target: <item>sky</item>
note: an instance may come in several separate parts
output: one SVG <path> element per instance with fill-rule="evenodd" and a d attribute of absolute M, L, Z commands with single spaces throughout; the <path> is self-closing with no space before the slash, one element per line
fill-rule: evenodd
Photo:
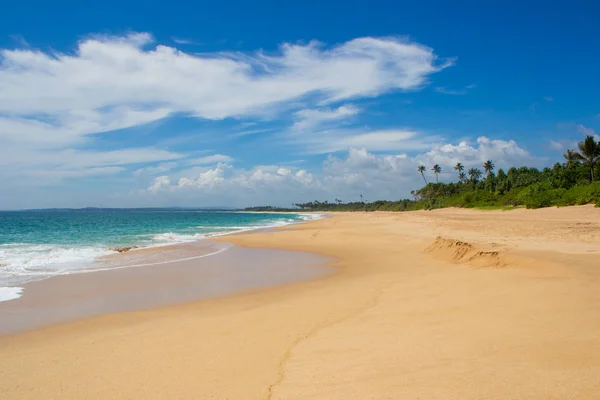
<path fill-rule="evenodd" d="M 94 4 L 78 1 L 22 1 L 4 5 L 0 18 L 0 209 L 63 207 L 250 206 L 265 205 L 286 206 L 311 200 L 350 201 L 406 198 L 424 183 L 416 167 L 425 164 L 429 181 L 435 179 L 430 167 L 438 163 L 442 168 L 441 181 L 457 180 L 452 166 L 459 162 L 470 168 L 492 159 L 498 169 L 521 165 L 543 168 L 561 160 L 564 152 L 586 136 L 600 134 L 600 2 L 590 1 L 427 1 L 179 2 L 137 2 L 108 0 Z"/>

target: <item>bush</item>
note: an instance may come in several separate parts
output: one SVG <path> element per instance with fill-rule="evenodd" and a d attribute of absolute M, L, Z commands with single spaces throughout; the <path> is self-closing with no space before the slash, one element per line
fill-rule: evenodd
<path fill-rule="evenodd" d="M 551 189 L 553 190 L 538 191 L 531 193 L 527 198 L 525 204 L 527 209 L 533 209 L 552 206 L 557 204 L 566 191 L 566 189 Z"/>

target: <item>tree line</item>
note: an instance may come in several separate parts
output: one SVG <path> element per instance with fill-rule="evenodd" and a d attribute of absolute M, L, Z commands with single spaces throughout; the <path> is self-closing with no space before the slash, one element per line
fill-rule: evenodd
<path fill-rule="evenodd" d="M 570 149 L 563 155 L 564 159 L 550 167 L 542 169 L 523 167 L 512 167 L 505 171 L 501 169 L 496 170 L 493 160 L 488 160 L 482 164 L 483 171 L 475 166 L 466 170 L 464 164 L 458 162 L 453 168 L 457 175 L 456 182 L 443 183 L 438 181 L 443 169 L 437 164 L 432 166 L 431 170 L 435 176 L 435 182 L 429 182 L 426 175 L 427 168 L 420 164 L 417 169 L 425 184 L 421 189 L 411 191 L 412 198 L 395 201 L 382 200 L 371 202 L 362 201 L 346 202 L 336 198 L 333 202 L 316 200 L 304 203 L 296 203 L 290 208 L 271 208 L 267 210 L 288 211 L 300 210 L 313 211 L 403 211 L 449 207 L 508 208 L 523 206 L 529 208 L 556 206 L 580 205 L 593 203 L 600 207 L 600 181 L 596 181 L 600 174 L 600 143 L 592 136 L 588 136 L 578 144 L 577 149 Z M 256 211 L 261 208 L 250 208 Z"/>

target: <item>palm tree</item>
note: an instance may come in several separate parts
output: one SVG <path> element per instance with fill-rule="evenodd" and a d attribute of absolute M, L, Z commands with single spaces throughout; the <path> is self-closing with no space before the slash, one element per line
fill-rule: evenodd
<path fill-rule="evenodd" d="M 576 155 L 576 151 L 569 149 L 568 148 L 567 153 L 563 154 L 564 159 L 565 157 L 566 163 L 566 167 L 571 167 L 579 163 L 579 160 Z"/>
<path fill-rule="evenodd" d="M 479 179 L 481 177 L 482 173 L 479 169 L 473 168 L 472 168 L 468 170 L 468 173 L 471 183 L 475 184 Z"/>
<path fill-rule="evenodd" d="M 578 143 L 579 151 L 574 153 L 576 159 L 583 161 L 590 166 L 591 180 L 594 183 L 594 170 L 596 162 L 600 159 L 600 143 L 596 142 L 593 136 L 589 135 L 582 141 Z"/>
<path fill-rule="evenodd" d="M 427 186 L 428 183 L 424 175 L 424 173 L 426 169 L 426 167 L 422 165 L 421 164 L 418 168 L 418 172 L 420 172 Z"/>
<path fill-rule="evenodd" d="M 460 177 L 464 170 L 464 165 L 459 162 L 458 161 L 454 168 L 458 173 L 459 177 L 460 178 L 458 179 L 462 181 L 461 177 Z"/>
<path fill-rule="evenodd" d="M 435 164 L 432 169 L 436 176 L 436 183 L 439 183 L 438 176 L 438 174 L 442 171 L 440 166 L 437 164 Z"/>
<path fill-rule="evenodd" d="M 492 173 L 495 167 L 495 166 L 491 160 L 487 160 L 483 165 L 484 169 L 488 176 Z"/>
<path fill-rule="evenodd" d="M 460 172 L 459 174 L 459 178 L 460 182 L 462 182 L 466 181 L 466 174 L 464 172 Z"/>

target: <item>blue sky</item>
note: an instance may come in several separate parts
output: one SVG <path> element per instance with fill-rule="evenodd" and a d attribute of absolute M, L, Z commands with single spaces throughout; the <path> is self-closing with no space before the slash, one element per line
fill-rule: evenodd
<path fill-rule="evenodd" d="M 451 166 L 458 161 L 475 166 L 490 158 L 499 167 L 515 165 L 548 166 L 560 159 L 563 152 L 587 135 L 600 133 L 600 34 L 597 28 L 600 5 L 592 1 L 546 2 L 537 1 L 443 2 L 307 2 L 297 3 L 265 2 L 250 5 L 244 2 L 104 2 L 96 5 L 60 2 L 13 2 L 0 13 L 0 153 L 0 209 L 95 206 L 238 206 L 263 204 L 288 205 L 294 201 L 342 199 L 353 202 L 362 192 L 368 200 L 404 198 L 421 183 L 416 166 L 442 164 L 444 181 L 455 178 Z"/>

